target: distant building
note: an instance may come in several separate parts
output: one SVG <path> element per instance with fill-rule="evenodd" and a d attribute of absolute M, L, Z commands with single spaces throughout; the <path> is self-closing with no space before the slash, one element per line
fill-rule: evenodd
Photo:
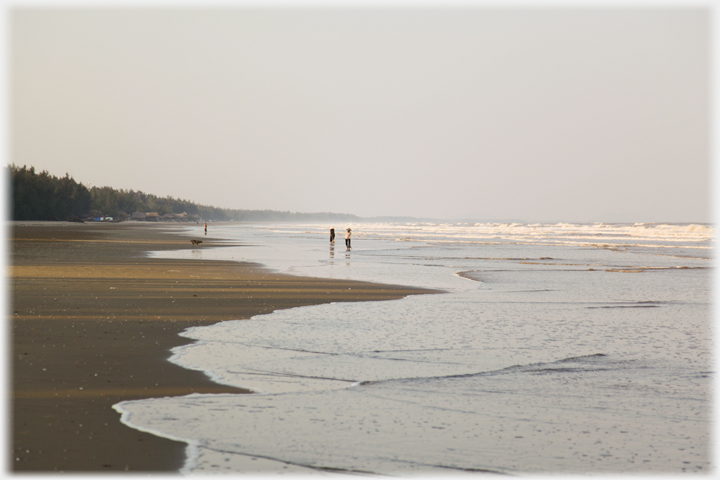
<path fill-rule="evenodd" d="M 158 221 L 173 222 L 188 222 L 188 215 L 186 211 L 181 213 L 168 213 L 158 217 Z M 149 218 L 146 218 L 147 221 L 154 221 Z M 148 213 L 146 214 L 148 217 L 152 214 Z"/>
<path fill-rule="evenodd" d="M 138 211 L 134 212 L 133 211 L 131 218 L 133 219 L 131 220 L 141 221 L 145 221 L 146 219 L 146 214 L 142 212 L 136 212 Z"/>
<path fill-rule="evenodd" d="M 145 220 L 151 222 L 158 222 L 159 220 L 159 214 L 156 212 L 149 212 L 145 213 Z"/>

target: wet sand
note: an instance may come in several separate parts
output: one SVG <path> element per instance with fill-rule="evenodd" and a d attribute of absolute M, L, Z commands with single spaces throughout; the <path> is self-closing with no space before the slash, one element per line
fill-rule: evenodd
<path fill-rule="evenodd" d="M 11 357 L 11 426 L 12 456 L 8 464 L 11 471 L 46 472 L 99 472 L 103 471 L 176 472 L 184 462 L 185 445 L 123 426 L 112 405 L 124 400 L 182 395 L 198 392 L 247 392 L 243 390 L 212 383 L 202 372 L 188 371 L 167 361 L 171 348 L 188 342 L 177 334 L 188 327 L 244 318 L 278 309 L 329 302 L 392 299 L 427 291 L 389 285 L 299 277 L 272 273 L 255 264 L 218 261 L 152 259 L 145 256 L 146 251 L 192 248 L 190 239 L 171 234 L 174 225 L 134 223 L 110 224 L 75 224 L 60 222 L 14 223 L 8 231 L 12 239 L 7 275 L 10 323 L 8 353 Z M 196 238 L 204 241 L 200 248 L 208 248 L 219 242 L 203 235 L 199 224 Z"/>

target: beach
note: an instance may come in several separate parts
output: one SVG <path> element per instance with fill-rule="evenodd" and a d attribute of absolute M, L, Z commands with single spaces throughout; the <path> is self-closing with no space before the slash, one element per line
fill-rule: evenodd
<path fill-rule="evenodd" d="M 712 471 L 711 424 L 712 347 L 711 280 L 715 228 L 694 224 L 580 224 L 354 223 L 352 251 L 326 243 L 330 223 L 241 223 L 213 227 L 213 234 L 249 245 L 205 250 L 203 259 L 256 261 L 280 273 L 339 280 L 371 281 L 443 290 L 443 294 L 407 296 L 394 301 L 329 303 L 275 311 L 240 321 L 228 321 L 187 329 L 181 336 L 195 341 L 174 349 L 171 362 L 191 370 L 204 371 L 221 383 L 255 391 L 255 395 L 211 394 L 130 400 L 114 404 L 124 425 L 187 443 L 187 461 L 179 471 L 184 474 L 239 473 L 365 473 L 395 475 L 493 472 L 499 474 L 671 474 Z M 154 253 L 153 257 L 188 261 L 196 255 L 191 249 Z"/>
<path fill-rule="evenodd" d="M 11 359 L 12 456 L 9 470 L 43 472 L 178 471 L 185 461 L 186 443 L 172 441 L 122 425 L 113 405 L 126 400 L 179 396 L 195 393 L 244 393 L 248 390 L 215 384 L 203 372 L 188 370 L 167 361 L 171 348 L 191 342 L 177 335 L 186 328 L 246 318 L 280 309 L 335 302 L 399 299 L 423 289 L 338 279 L 330 280 L 272 273 L 257 263 L 195 259 L 148 258 L 145 252 L 192 249 L 190 238 L 204 240 L 200 248 L 225 245 L 217 238 L 202 236 L 202 225 L 197 225 L 197 236 L 185 237 L 176 234 L 190 225 L 116 224 L 77 224 L 61 222 L 12 223 L 8 233 L 12 239 L 7 275 L 11 329 L 8 335 Z"/>

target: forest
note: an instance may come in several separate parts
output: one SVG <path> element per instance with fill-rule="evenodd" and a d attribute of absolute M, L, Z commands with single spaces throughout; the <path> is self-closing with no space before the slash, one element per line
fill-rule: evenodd
<path fill-rule="evenodd" d="M 57 177 L 46 171 L 36 172 L 34 167 L 12 165 L 7 166 L 11 199 L 11 220 L 72 221 L 84 221 L 110 217 L 117 221 L 126 219 L 136 212 L 148 213 L 153 212 L 159 215 L 187 213 L 187 219 L 222 221 L 357 221 L 359 217 L 349 214 L 339 214 L 327 212 L 317 213 L 307 213 L 283 211 L 228 209 L 196 204 L 191 201 L 173 198 L 172 196 L 160 197 L 140 191 L 117 189 L 108 186 L 88 188 L 67 174 L 63 177 Z"/>

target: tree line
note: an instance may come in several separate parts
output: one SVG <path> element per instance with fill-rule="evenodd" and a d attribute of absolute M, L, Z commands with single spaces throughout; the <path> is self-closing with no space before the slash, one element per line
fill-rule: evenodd
<path fill-rule="evenodd" d="M 16 220 L 66 220 L 72 218 L 80 219 L 101 216 L 118 218 L 125 214 L 130 215 L 134 212 L 155 212 L 161 215 L 172 213 L 178 214 L 185 212 L 189 215 L 208 220 L 223 221 L 356 221 L 360 218 L 354 215 L 325 212 L 321 213 L 305 213 L 284 211 L 228 209 L 196 204 L 187 200 L 177 199 L 171 196 L 160 197 L 140 191 L 117 189 L 109 187 L 87 187 L 81 183 L 77 182 L 68 174 L 59 178 L 45 171 L 36 172 L 34 167 L 19 167 L 13 164 L 7 167 L 10 182 L 11 200 L 11 219 Z"/>
<path fill-rule="evenodd" d="M 51 175 L 46 171 L 37 173 L 33 167 L 18 167 L 11 164 L 8 168 L 10 175 L 10 185 L 12 205 L 12 219 L 17 220 L 64 220 L 70 216 L 82 216 L 88 214 L 92 208 L 92 194 L 85 186 L 77 182 L 67 174 L 61 178 Z"/>

